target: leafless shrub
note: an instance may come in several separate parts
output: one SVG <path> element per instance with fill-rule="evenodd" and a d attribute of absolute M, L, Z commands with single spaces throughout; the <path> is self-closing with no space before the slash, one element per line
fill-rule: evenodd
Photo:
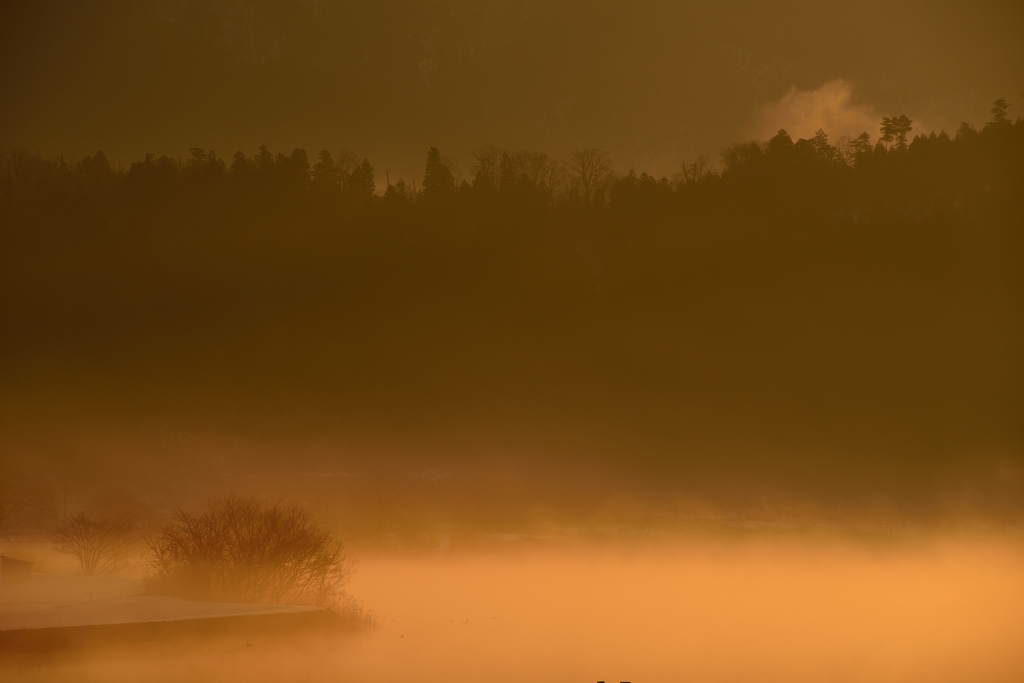
<path fill-rule="evenodd" d="M 179 511 L 172 523 L 150 542 L 153 572 L 147 585 L 151 592 L 209 601 L 294 603 L 315 604 L 329 607 L 343 595 L 341 589 L 355 571 L 355 562 L 344 554 L 342 544 L 319 527 L 309 512 L 296 505 L 268 504 L 249 496 L 232 495 L 210 503 L 207 511 L 199 514 Z"/>
<path fill-rule="evenodd" d="M 120 516 L 108 519 L 95 519 L 83 512 L 65 520 L 58 525 L 54 533 L 53 548 L 59 552 L 73 555 L 79 562 L 82 574 L 88 576 L 112 572 L 121 567 L 131 550 L 136 525 L 130 517 Z"/>

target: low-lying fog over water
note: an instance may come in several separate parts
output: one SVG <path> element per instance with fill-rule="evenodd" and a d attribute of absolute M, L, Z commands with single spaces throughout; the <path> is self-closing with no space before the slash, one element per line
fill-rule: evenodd
<path fill-rule="evenodd" d="M 226 681 L 602 681 L 876 681 L 880 682 L 1015 681 L 1024 676 L 1024 581 L 1024 556 L 1018 540 L 931 538 L 925 540 L 868 542 L 828 537 L 774 538 L 538 546 L 515 540 L 477 552 L 382 553 L 365 555 L 349 590 L 379 615 L 381 625 L 377 632 L 280 636 L 247 644 L 231 637 L 129 648 L 116 646 L 63 656 L 4 673 L 25 681 Z"/>
<path fill-rule="evenodd" d="M 1018 548 L 970 542 L 881 547 L 825 542 L 758 541 L 655 547 L 590 547 L 505 554 L 368 559 L 364 576 L 352 588 L 387 616 L 380 635 L 352 649 L 351 680 L 484 680 L 779 681 L 870 680 L 876 681 L 1011 680 L 1024 674 L 1020 635 L 1024 622 L 1024 557 Z"/>

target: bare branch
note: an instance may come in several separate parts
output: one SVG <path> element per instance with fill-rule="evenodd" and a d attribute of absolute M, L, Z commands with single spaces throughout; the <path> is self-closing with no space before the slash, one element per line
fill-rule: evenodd
<path fill-rule="evenodd" d="M 199 514 L 178 511 L 174 522 L 150 543 L 154 573 L 149 582 L 151 591 L 192 599 L 249 602 L 280 602 L 328 604 L 336 598 L 355 570 L 355 562 L 344 554 L 342 544 L 319 527 L 308 511 L 294 505 L 265 504 L 252 497 L 233 495 L 210 504 L 206 512 Z"/>

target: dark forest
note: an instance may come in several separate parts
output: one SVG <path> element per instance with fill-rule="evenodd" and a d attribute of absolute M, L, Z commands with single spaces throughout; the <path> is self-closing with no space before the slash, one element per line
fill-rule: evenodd
<path fill-rule="evenodd" d="M 1020 514 L 1019 460 L 1024 379 L 1024 120 L 1012 120 L 1002 99 L 984 126 L 912 136 L 908 117 L 885 117 L 876 137 L 792 139 L 787 133 L 724 148 L 719 165 L 702 156 L 670 178 L 614 171 L 613 159 L 598 149 L 578 149 L 565 160 L 489 147 L 478 150 L 466 177 L 434 147 L 428 151 L 423 179 L 399 180 L 346 152 L 236 153 L 229 159 L 198 147 L 184 160 L 150 154 L 124 168 L 100 152 L 76 161 L 11 150 L 0 160 L 0 385 L 9 427 L 23 429 L 80 414 L 128 423 L 170 419 L 190 428 L 257 434 L 340 433 L 457 447 L 486 440 L 534 453 L 545 443 L 573 462 L 708 490 L 746 491 L 746 483 L 819 498 L 889 496 L 914 507 L 953 493 L 983 514 L 1000 518 Z"/>

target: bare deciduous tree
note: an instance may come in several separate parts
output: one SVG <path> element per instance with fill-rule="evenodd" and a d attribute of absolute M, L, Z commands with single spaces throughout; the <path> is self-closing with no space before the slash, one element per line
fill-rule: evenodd
<path fill-rule="evenodd" d="M 689 164 L 683 163 L 680 171 L 676 174 L 675 179 L 678 186 L 684 186 L 702 182 L 717 174 L 717 173 L 709 157 L 702 154 L 697 157 L 696 161 Z"/>
<path fill-rule="evenodd" d="M 320 528 L 308 510 L 295 505 L 267 504 L 249 496 L 232 495 L 210 503 L 207 511 L 199 514 L 179 511 L 174 521 L 149 543 L 154 572 L 149 581 L 149 589 L 153 592 L 200 600 L 250 602 L 291 602 L 329 605 L 341 595 L 341 588 L 355 571 L 355 562 L 344 554 L 342 544 Z"/>
<path fill-rule="evenodd" d="M 592 206 L 596 198 L 611 178 L 611 168 L 608 153 L 602 150 L 593 148 L 583 149 L 577 149 L 572 152 L 566 164 L 566 176 L 567 188 L 570 199 L 577 206 Z"/>
<path fill-rule="evenodd" d="M 474 185 L 478 187 L 485 185 L 492 187 L 500 185 L 500 178 L 501 158 L 504 152 L 500 148 L 493 146 L 486 146 L 477 150 L 474 154 L 474 164 L 472 169 L 474 174 Z"/>
<path fill-rule="evenodd" d="M 474 156 L 475 162 L 473 167 L 475 187 L 527 187 L 548 193 L 553 191 L 559 180 L 561 165 L 549 158 L 546 154 L 526 151 L 512 152 L 492 146 L 487 146 L 477 150 Z"/>
<path fill-rule="evenodd" d="M 55 531 L 54 550 L 72 555 L 79 561 L 82 574 L 88 576 L 114 571 L 120 567 L 130 551 L 136 526 L 131 518 L 124 515 L 110 519 L 94 519 L 88 514 L 83 512 L 65 520 L 59 524 Z"/>
<path fill-rule="evenodd" d="M 560 164 L 549 158 L 546 154 L 534 152 L 518 152 L 513 157 L 521 175 L 534 186 L 542 186 L 550 190 L 558 184 L 561 169 Z"/>

